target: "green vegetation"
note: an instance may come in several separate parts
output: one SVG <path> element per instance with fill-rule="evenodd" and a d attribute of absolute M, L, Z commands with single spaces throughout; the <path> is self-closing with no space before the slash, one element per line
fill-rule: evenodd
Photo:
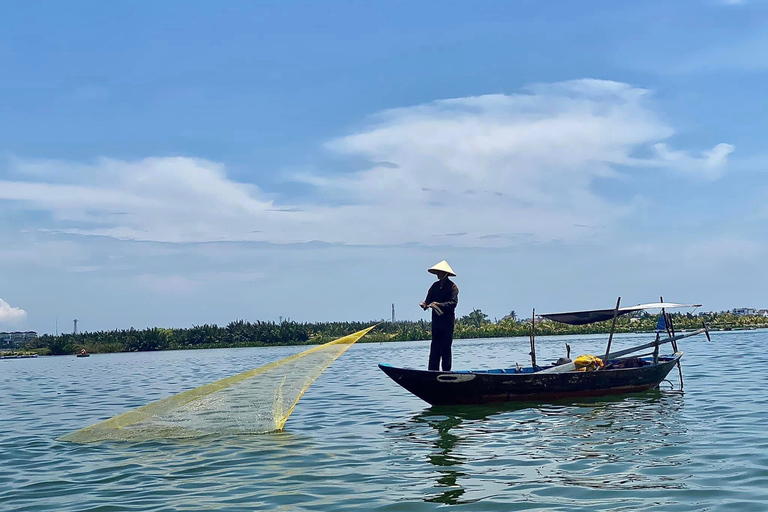
<path fill-rule="evenodd" d="M 342 322 L 300 323 L 291 321 L 273 322 L 247 322 L 238 319 L 224 327 L 205 325 L 182 329 L 156 328 L 140 330 L 134 329 L 66 334 L 58 336 L 44 335 L 27 343 L 25 349 L 41 355 L 77 354 L 83 348 L 92 353 L 144 351 L 181 349 L 320 344 L 365 328 L 377 322 Z M 457 320 L 454 335 L 455 339 L 526 336 L 530 333 L 530 319 L 518 319 L 514 312 L 500 320 L 490 320 L 486 314 L 477 309 Z M 737 316 L 727 312 L 715 313 L 689 314 L 672 314 L 676 331 L 698 329 L 704 321 L 712 330 L 761 328 L 768 327 L 768 318 L 755 316 Z M 368 334 L 361 342 L 405 341 L 427 340 L 431 337 L 430 322 L 423 321 L 382 322 L 378 328 Z M 573 326 L 536 319 L 536 335 L 592 334 L 610 332 L 610 321 L 582 326 Z M 634 317 L 624 316 L 617 320 L 616 332 L 648 332 L 656 330 L 657 315 L 642 314 Z"/>
<path fill-rule="evenodd" d="M 39 351 L 21 350 L 5 350 L 7 351 L 0 350 L 0 357 L 27 357 L 35 355 L 39 355 Z M 43 352 L 46 353 L 48 352 Z"/>

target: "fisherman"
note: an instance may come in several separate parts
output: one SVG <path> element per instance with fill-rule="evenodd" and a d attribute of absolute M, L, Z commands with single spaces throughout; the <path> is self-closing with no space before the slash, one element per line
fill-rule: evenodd
<path fill-rule="evenodd" d="M 439 370 L 442 359 L 442 371 L 449 371 L 451 367 L 451 349 L 455 319 L 455 309 L 458 303 L 458 287 L 450 280 L 448 276 L 456 276 L 449 264 L 444 260 L 431 267 L 427 271 L 437 276 L 437 280 L 429 289 L 425 301 L 419 304 L 423 310 L 432 309 L 432 338 L 428 366 L 428 370 Z"/>

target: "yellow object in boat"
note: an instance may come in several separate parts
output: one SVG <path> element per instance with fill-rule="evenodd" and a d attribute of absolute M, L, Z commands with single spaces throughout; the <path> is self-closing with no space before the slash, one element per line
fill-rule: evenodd
<path fill-rule="evenodd" d="M 586 354 L 578 357 L 573 361 L 577 371 L 584 371 L 591 372 L 604 367 L 604 363 L 600 358 L 590 354 Z"/>

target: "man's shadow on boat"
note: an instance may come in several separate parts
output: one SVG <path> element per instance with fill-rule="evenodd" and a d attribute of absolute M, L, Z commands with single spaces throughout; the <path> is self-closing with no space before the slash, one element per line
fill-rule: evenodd
<path fill-rule="evenodd" d="M 546 402 L 531 402 L 462 406 L 433 406 L 420 411 L 404 422 L 388 424 L 388 431 L 402 431 L 404 439 L 422 444 L 429 443 L 432 450 L 426 457 L 428 462 L 436 467 L 439 476 L 436 481 L 436 487 L 446 489 L 435 495 L 427 497 L 423 501 L 447 504 L 469 503 L 477 500 L 463 498 L 467 490 L 458 481 L 467 475 L 461 468 L 467 458 L 456 451 L 456 446 L 472 443 L 471 437 L 482 430 L 479 425 L 498 420 L 511 413 L 526 412 L 548 417 L 568 416 L 571 428 L 580 421 L 599 421 L 602 429 L 629 434 L 639 424 L 651 429 L 658 429 L 657 433 L 664 434 L 666 419 L 675 414 L 683 407 L 683 394 L 675 390 L 657 390 L 618 396 L 558 400 Z M 419 432 L 423 426 L 428 426 L 438 435 L 430 441 Z M 536 420 L 529 415 L 522 419 L 508 418 L 519 427 Z M 507 432 L 511 429 L 501 428 Z"/>

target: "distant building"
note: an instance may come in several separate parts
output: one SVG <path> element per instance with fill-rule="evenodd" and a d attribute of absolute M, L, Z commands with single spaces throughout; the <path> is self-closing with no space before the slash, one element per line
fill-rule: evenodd
<path fill-rule="evenodd" d="M 26 342 L 37 338 L 37 333 L 33 331 L 28 331 L 24 332 L 18 331 L 13 332 L 0 332 L 0 349 L 12 349 L 22 347 Z"/>
<path fill-rule="evenodd" d="M 759 316 L 766 317 L 768 317 L 768 309 L 759 309 L 756 314 Z"/>
<path fill-rule="evenodd" d="M 746 316 L 753 315 L 757 314 L 757 310 L 754 308 L 733 308 L 732 313 L 738 316 Z"/>

